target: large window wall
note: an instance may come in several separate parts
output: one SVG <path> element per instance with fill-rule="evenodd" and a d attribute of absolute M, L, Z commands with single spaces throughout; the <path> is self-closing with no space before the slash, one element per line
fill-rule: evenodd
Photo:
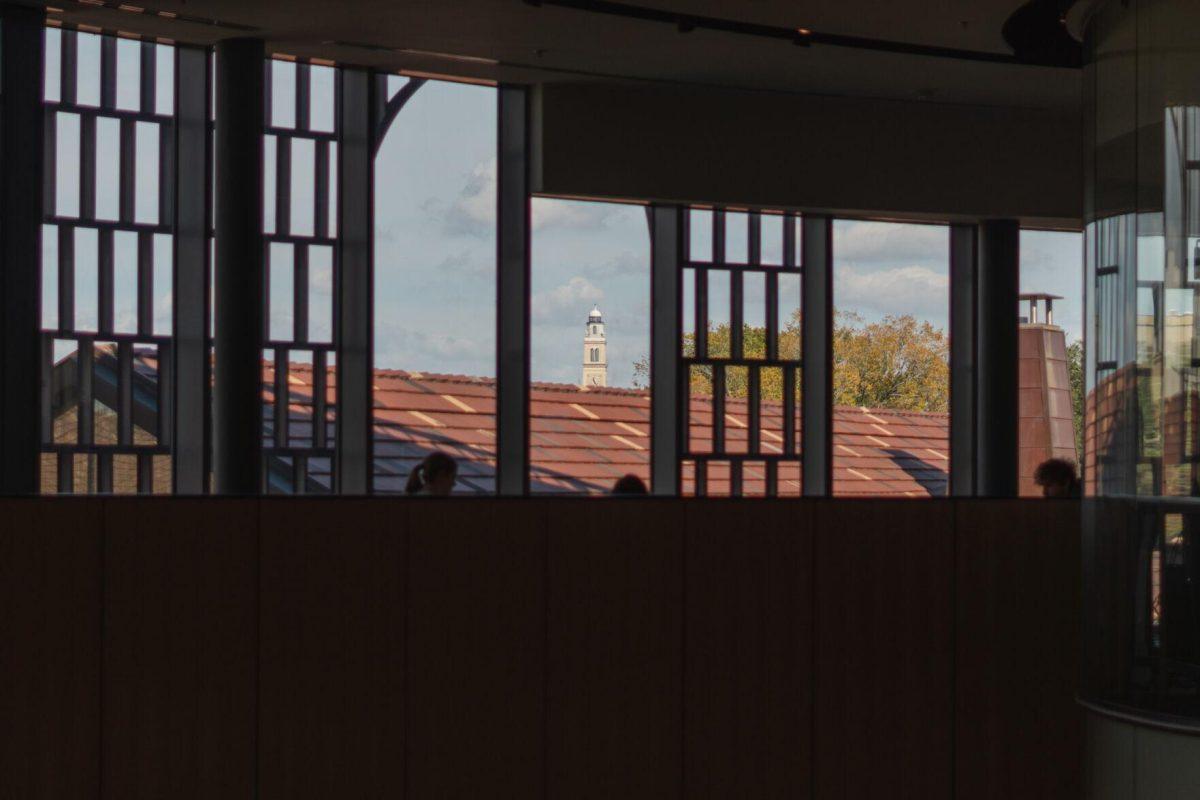
<path fill-rule="evenodd" d="M 856 493 L 924 496 L 945 494 L 949 468 L 947 382 L 948 228 L 844 220 L 767 208 L 649 206 L 525 197 L 524 208 L 498 191 L 503 107 L 497 87 L 355 71 L 275 55 L 264 64 L 262 421 L 263 491 L 280 493 L 403 492 L 414 467 L 433 451 L 447 452 L 459 464 L 456 493 L 495 493 L 502 470 L 525 475 L 529 491 L 607 493 L 621 476 L 632 473 L 657 492 L 717 496 L 788 496 Z M 47 491 L 169 491 L 181 462 L 205 485 L 211 435 L 204 421 L 184 459 L 175 454 L 176 404 L 208 405 L 211 348 L 191 358 L 186 386 L 178 375 L 179 318 L 205 349 L 211 332 L 193 324 L 215 312 L 210 299 L 209 252 L 179 260 L 180 202 L 191 198 L 176 173 L 217 160 L 209 137 L 176 164 L 181 133 L 177 73 L 182 47 L 51 29 L 46 47 L 46 207 L 43 246 L 43 489 Z M 529 264 L 523 311 L 498 292 L 497 251 L 515 253 Z M 361 306 L 344 264 L 346 221 L 368 230 Z M 353 141 L 368 140 L 367 168 L 342 175 L 347 118 Z M 497 418 L 498 401 L 523 391 L 525 432 Z M 507 201 L 508 219 L 525 219 L 527 239 L 503 242 L 496 210 Z M 528 381 L 498 385 L 501 355 L 524 359 Z M 675 414 L 656 416 L 651 382 L 666 387 Z M 361 76 L 374 98 L 344 98 L 346 76 Z M 343 386 L 344 346 L 367 359 Z M 502 427 L 526 446 L 498 461 Z M 342 481 L 347 457 L 368 472 L 361 483 Z M 367 433 L 356 451 L 345 447 L 346 421 Z M 366 344 L 347 345 L 342 337 L 360 319 Z M 208 232 L 212 210 L 207 203 L 188 220 Z M 504 313 L 525 321 L 526 332 L 499 324 Z M 214 119 L 207 84 L 200 119 Z M 174 283 L 182 274 L 188 288 L 177 298 Z M 345 390 L 364 400 L 345 408 Z"/>

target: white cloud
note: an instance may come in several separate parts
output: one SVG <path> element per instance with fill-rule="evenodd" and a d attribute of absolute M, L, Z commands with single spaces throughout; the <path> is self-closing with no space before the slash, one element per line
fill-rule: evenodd
<path fill-rule="evenodd" d="M 554 288 L 535 294 L 531 300 L 533 320 L 538 322 L 559 321 L 565 316 L 574 313 L 578 314 L 580 326 L 584 322 L 592 304 L 599 304 L 604 298 L 604 291 L 582 276 L 574 276 L 569 281 Z"/>
<path fill-rule="evenodd" d="M 490 234 L 496 221 L 497 160 L 493 157 L 479 163 L 473 168 L 465 184 L 443 213 L 440 202 L 431 198 L 421 205 L 424 210 L 435 217 L 444 213 L 445 228 L 452 233 L 483 235 Z M 625 210 L 623 206 L 607 203 L 573 201 L 548 198 L 532 198 L 531 222 L 533 231 L 568 230 L 587 230 L 604 228 L 611 218 Z"/>
<path fill-rule="evenodd" d="M 852 262 L 856 264 L 910 263 L 936 259 L 940 264 L 948 261 L 949 230 L 946 226 L 852 221 L 838 221 L 835 228 L 834 255 L 837 262 Z"/>
<path fill-rule="evenodd" d="M 839 310 L 856 311 L 871 309 L 886 314 L 909 314 L 936 322 L 945 319 L 948 312 L 949 292 L 949 277 L 927 267 L 915 265 L 875 270 L 867 270 L 843 264 L 838 270 L 836 279 L 835 304 Z"/>
<path fill-rule="evenodd" d="M 531 216 L 533 230 L 574 230 L 603 228 L 613 215 L 624 209 L 620 206 L 607 203 L 572 201 L 549 198 L 533 198 Z"/>
<path fill-rule="evenodd" d="M 376 364 L 387 368 L 416 369 L 449 373 L 460 372 L 477 375 L 491 374 L 494 367 L 494 351 L 492 342 L 484 342 L 467 336 L 427 333 L 385 321 L 376 323 Z"/>
<path fill-rule="evenodd" d="M 445 213 L 445 224 L 448 232 L 474 235 L 487 235 L 495 225 L 496 212 L 497 161 L 494 157 L 476 165 L 467 179 L 466 183 Z M 436 213 L 437 204 L 428 200 L 424 208 L 432 213 Z"/>

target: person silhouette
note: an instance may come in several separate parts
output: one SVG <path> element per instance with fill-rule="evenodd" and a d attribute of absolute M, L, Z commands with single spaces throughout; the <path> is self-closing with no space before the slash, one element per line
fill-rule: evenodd
<path fill-rule="evenodd" d="M 1034 475 L 1034 483 L 1042 488 L 1043 497 L 1052 498 L 1067 498 L 1079 496 L 1079 481 L 1077 476 L 1075 464 L 1068 460 L 1060 458 L 1051 458 L 1041 463 L 1036 469 Z"/>
<path fill-rule="evenodd" d="M 451 493 L 455 485 L 457 473 L 457 464 L 453 457 L 441 451 L 433 451 L 426 456 L 410 473 L 405 489 L 406 495 L 447 496 Z"/>
<path fill-rule="evenodd" d="M 636 475 L 630 473 L 617 480 L 611 491 L 611 495 L 648 495 L 648 489 L 645 483 Z"/>

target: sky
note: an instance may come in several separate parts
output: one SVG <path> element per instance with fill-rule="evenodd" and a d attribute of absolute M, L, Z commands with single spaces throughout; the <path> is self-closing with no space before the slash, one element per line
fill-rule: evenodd
<path fill-rule="evenodd" d="M 495 370 L 495 271 L 496 91 L 489 87 L 429 81 L 408 101 L 380 147 L 375 167 L 376 216 L 375 361 L 377 367 L 492 377 Z M 581 378 L 585 321 L 593 305 L 600 306 L 607 326 L 610 386 L 631 386 L 634 363 L 649 350 L 649 233 L 643 206 L 537 198 L 532 203 L 531 369 L 534 380 L 577 384 Z M 948 228 L 941 226 L 838 220 L 834 227 L 835 306 L 874 321 L 888 314 L 911 314 L 946 329 L 948 313 Z M 1079 338 L 1082 251 L 1080 234 L 1023 231 L 1021 290 L 1060 294 L 1054 317 L 1072 340 Z M 154 221 L 157 213 L 157 126 L 142 124 L 137 130 L 136 210 L 139 221 Z M 116 322 L 118 330 L 136 330 L 136 236 L 116 235 Z M 95 231 L 77 231 L 76 300 L 78 328 L 94 329 L 97 317 Z M 58 204 L 61 214 L 78 212 L 78 120 L 63 116 L 59 126 Z M 290 248 L 274 246 L 271 253 L 270 325 L 273 335 L 291 338 Z M 117 123 L 103 122 L 97 128 L 98 214 L 116 217 Z M 328 339 L 332 321 L 332 254 L 310 253 L 311 317 L 315 339 Z M 169 333 L 171 301 L 169 235 L 154 241 L 156 333 Z M 312 214 L 312 146 L 301 145 L 293 150 L 293 219 Z M 98 36 L 79 36 L 80 102 L 98 102 Z M 118 42 L 118 105 L 136 109 L 138 57 L 134 43 Z M 293 64 L 272 63 L 274 119 L 283 125 L 293 118 Z M 56 324 L 57 239 L 46 229 L 43 317 L 48 328 Z M 319 127 L 332 125 L 333 71 L 314 67 L 313 117 Z M 156 106 L 165 110 L 172 105 L 170 48 L 160 46 Z M 709 290 L 713 323 L 728 321 L 728 281 L 715 276 Z M 746 277 L 747 324 L 762 324 L 762 280 Z M 745 249 L 744 218 L 729 215 L 729 257 Z M 57 94 L 57 30 L 47 37 L 49 97 Z M 764 256 L 780 236 L 764 226 Z M 273 143 L 268 142 L 268 184 L 273 183 Z M 275 222 L 270 201 L 264 211 L 268 230 Z M 389 88 L 397 91 L 408 79 L 393 77 Z M 705 247 L 701 232 L 692 246 Z"/>

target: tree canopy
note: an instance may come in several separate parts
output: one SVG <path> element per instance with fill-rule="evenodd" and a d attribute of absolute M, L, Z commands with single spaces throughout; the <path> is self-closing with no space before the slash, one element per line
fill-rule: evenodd
<path fill-rule="evenodd" d="M 944 331 L 909 315 L 885 317 L 878 322 L 866 323 L 855 313 L 838 312 L 833 333 L 833 396 L 834 404 L 903 410 L 947 412 L 949 399 L 949 340 Z M 798 360 L 801 353 L 801 325 L 798 313 L 779 332 L 779 357 Z M 760 370 L 760 390 L 762 399 L 781 401 L 784 387 L 783 369 L 767 367 Z M 767 333 L 764 327 L 745 325 L 743 329 L 743 350 L 747 359 L 765 358 Z M 724 324 L 709 327 L 707 343 L 710 358 L 730 356 L 730 325 Z M 726 367 L 726 395 L 737 398 L 746 397 L 749 391 L 749 376 L 747 367 Z M 712 393 L 712 368 L 704 364 L 691 368 L 690 389 L 695 396 Z M 635 384 L 644 387 L 648 385 L 648 358 L 643 357 L 634 364 Z M 683 343 L 685 357 L 695 353 L 695 335 L 686 334 Z"/>

